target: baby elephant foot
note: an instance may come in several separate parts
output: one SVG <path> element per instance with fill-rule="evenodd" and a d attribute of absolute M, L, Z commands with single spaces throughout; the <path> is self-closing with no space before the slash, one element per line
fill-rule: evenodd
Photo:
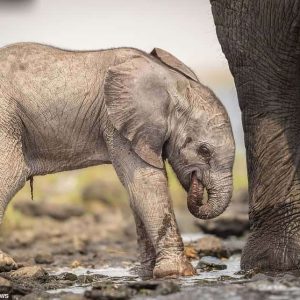
<path fill-rule="evenodd" d="M 145 280 L 154 278 L 153 277 L 153 270 L 155 266 L 155 258 L 151 258 L 153 259 L 142 260 L 140 266 L 140 267 L 138 270 L 138 275 L 141 279 Z"/>
<path fill-rule="evenodd" d="M 140 267 L 138 270 L 138 276 L 143 280 L 145 280 L 153 278 L 153 269 L 141 266 Z"/>
<path fill-rule="evenodd" d="M 169 277 L 190 276 L 196 275 L 197 273 L 195 269 L 183 254 L 181 256 L 173 258 L 164 258 L 158 261 L 153 271 L 153 277 L 156 278 Z"/>
<path fill-rule="evenodd" d="M 8 272 L 12 270 L 16 270 L 18 267 L 17 263 L 8 255 L 5 253 L 1 251 L 0 252 L 0 272 Z"/>

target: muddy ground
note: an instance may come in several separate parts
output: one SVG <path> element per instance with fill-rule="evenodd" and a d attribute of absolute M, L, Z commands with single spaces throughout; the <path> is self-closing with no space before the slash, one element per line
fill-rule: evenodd
<path fill-rule="evenodd" d="M 144 281 L 138 278 L 135 271 L 138 265 L 138 257 L 134 224 L 127 204 L 115 206 L 104 199 L 88 200 L 90 191 L 82 194 L 86 201 L 85 206 L 67 203 L 37 202 L 26 200 L 15 203 L 15 209 L 27 225 L 3 229 L 1 236 L 1 248 L 13 256 L 19 265 L 18 270 L 0 274 L 0 297 L 8 295 L 13 299 L 181 299 L 300 299 L 300 279 L 297 274 L 261 274 L 253 272 L 244 273 L 240 271 L 239 265 L 241 252 L 248 231 L 247 202 L 245 194 L 241 194 L 225 214 L 213 221 L 205 222 L 198 222 L 189 215 L 186 210 L 176 208 L 176 213 L 184 241 L 186 254 L 197 268 L 199 274 L 195 277 Z"/>

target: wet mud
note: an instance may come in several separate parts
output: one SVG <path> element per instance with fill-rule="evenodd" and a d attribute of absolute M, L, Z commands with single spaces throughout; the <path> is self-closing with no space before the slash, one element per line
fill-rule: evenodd
<path fill-rule="evenodd" d="M 192 232 L 182 234 L 185 245 L 185 253 L 197 270 L 198 274 L 192 277 L 157 280 L 142 280 L 137 276 L 138 256 L 134 223 L 128 207 L 114 207 L 108 203 L 100 204 L 90 203 L 84 207 L 74 208 L 68 205 L 46 204 L 27 201 L 16 206 L 22 217 L 22 226 L 4 229 L 0 237 L 2 250 L 12 255 L 20 267 L 15 271 L 0 273 L 0 294 L 9 295 L 10 299 L 181 299 L 291 299 L 300 299 L 300 278 L 298 273 L 272 274 L 261 274 L 254 272 L 240 272 L 240 258 L 248 229 L 247 224 L 243 223 L 243 231 L 234 229 L 237 221 L 235 212 L 228 212 L 214 224 L 200 230 L 201 226 L 197 223 Z M 240 221 L 245 222 L 244 217 L 241 213 Z M 179 216 L 179 224 L 181 218 L 185 220 L 184 216 Z M 191 223 L 195 221 L 190 217 Z"/>

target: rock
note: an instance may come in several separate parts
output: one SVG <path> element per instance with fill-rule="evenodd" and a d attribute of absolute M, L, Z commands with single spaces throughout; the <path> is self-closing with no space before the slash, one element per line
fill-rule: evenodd
<path fill-rule="evenodd" d="M 217 280 L 222 282 L 223 281 L 233 281 L 237 280 L 237 278 L 230 276 L 226 275 L 222 275 L 218 278 L 217 279 Z"/>
<path fill-rule="evenodd" d="M 37 266 L 33 266 L 29 267 L 23 267 L 15 271 L 11 271 L 9 274 L 9 277 L 13 279 L 22 279 L 41 280 L 45 279 L 48 277 L 48 273 L 41 267 Z"/>
<path fill-rule="evenodd" d="M 77 275 L 69 272 L 64 272 L 66 273 L 63 273 L 59 275 L 58 276 L 59 280 L 62 280 L 75 281 L 78 279 Z"/>
<path fill-rule="evenodd" d="M 237 275 L 242 276 L 243 279 L 250 279 L 257 274 L 260 274 L 258 270 L 252 269 L 246 271 L 245 270 L 241 270 L 234 273 L 234 275 Z"/>
<path fill-rule="evenodd" d="M 212 234 L 222 238 L 226 238 L 230 236 L 241 236 L 245 234 L 245 233 L 249 231 L 249 222 L 248 215 L 232 214 L 226 215 L 225 214 L 213 220 L 204 220 L 206 221 L 199 220 L 195 221 L 197 226 L 205 233 Z"/>
<path fill-rule="evenodd" d="M 219 259 L 215 257 L 208 256 L 201 258 L 196 267 L 197 269 L 206 270 L 204 271 L 218 270 L 222 270 L 227 269 L 227 265 L 223 263 L 220 259 Z"/>
<path fill-rule="evenodd" d="M 52 255 L 48 253 L 43 253 L 45 254 L 37 254 L 34 259 L 37 264 L 52 264 L 54 261 L 54 259 Z"/>
<path fill-rule="evenodd" d="M 148 290 L 149 292 L 145 294 L 150 294 L 151 296 L 158 295 L 166 295 L 178 292 L 180 291 L 180 286 L 173 281 L 160 281 L 150 280 L 148 281 L 139 281 L 131 283 L 130 282 L 127 286 L 135 290 L 140 293 L 141 292 L 146 293 L 144 292 Z"/>
<path fill-rule="evenodd" d="M 48 293 L 44 291 L 36 291 L 32 292 L 26 295 L 21 298 L 23 300 L 39 300 L 43 299 L 43 300 L 47 299 L 51 299 L 52 298 L 49 293 Z M 60 299 L 62 298 L 58 297 L 56 298 Z M 20 299 L 18 298 L 12 298 L 15 299 Z M 64 300 L 66 299 L 64 298 L 63 298 Z"/>
<path fill-rule="evenodd" d="M 30 216 L 38 217 L 39 216 L 47 216 L 57 220 L 66 220 L 72 217 L 78 217 L 83 215 L 85 211 L 84 211 L 83 207 L 78 206 L 78 204 L 75 205 L 66 203 L 58 204 L 50 202 L 45 201 L 37 203 L 31 202 L 21 202 L 14 205 L 14 208 L 24 214 Z"/>
<path fill-rule="evenodd" d="M 21 233 L 17 231 L 12 233 L 8 241 L 8 247 L 12 249 L 17 249 L 23 247 L 27 247 L 35 242 L 36 236 L 32 230 L 25 230 Z"/>
<path fill-rule="evenodd" d="M 71 268 L 77 268 L 81 266 L 81 265 L 80 261 L 76 260 L 71 263 Z"/>
<path fill-rule="evenodd" d="M 124 286 L 118 286 L 113 284 L 109 284 L 101 283 L 103 284 L 96 287 L 93 287 L 91 291 L 86 291 L 84 294 L 85 297 L 89 299 L 96 299 L 115 300 L 126 300 L 131 298 L 135 294 L 133 290 Z"/>
<path fill-rule="evenodd" d="M 87 284 L 95 282 L 100 281 L 108 277 L 109 276 L 99 274 L 95 274 L 89 275 L 85 274 L 83 275 L 79 275 L 78 278 L 78 282 L 82 284 Z"/>
<path fill-rule="evenodd" d="M 0 294 L 8 294 L 12 288 L 12 285 L 10 281 L 9 280 L 2 277 L 0 277 Z"/>
<path fill-rule="evenodd" d="M 197 241 L 194 245 L 195 248 L 198 253 L 199 257 L 208 256 L 214 256 L 220 258 L 224 257 L 227 258 L 229 257 L 229 253 L 227 247 L 226 247 L 221 239 L 213 236 L 205 236 Z"/>
<path fill-rule="evenodd" d="M 230 206 L 223 214 L 216 218 L 212 220 L 196 220 L 195 225 L 201 229 L 205 233 L 212 234 L 222 238 L 226 238 L 230 236 L 242 236 L 249 231 L 248 206 L 248 194 L 247 190 L 243 190 L 235 194 Z"/>
<path fill-rule="evenodd" d="M 9 271 L 18 269 L 19 265 L 14 261 L 14 259 L 4 252 L 3 253 L 0 249 L 0 272 L 7 272 Z"/>
<path fill-rule="evenodd" d="M 148 281 L 137 281 L 129 283 L 122 285 L 117 285 L 112 282 L 98 282 L 93 285 L 93 290 L 85 292 L 85 297 L 91 299 L 128 299 L 134 296 L 150 296 L 152 297 L 160 295 L 166 295 L 174 293 L 180 291 L 179 285 L 172 281 L 160 281 L 150 280 Z"/>
<path fill-rule="evenodd" d="M 188 245 L 184 247 L 184 253 L 187 258 L 192 259 L 196 259 L 198 258 L 198 254 L 196 249 L 192 245 Z"/>

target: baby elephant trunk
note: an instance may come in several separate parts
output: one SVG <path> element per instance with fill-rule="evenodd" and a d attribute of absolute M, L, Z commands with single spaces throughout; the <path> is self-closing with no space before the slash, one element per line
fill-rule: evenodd
<path fill-rule="evenodd" d="M 209 219 L 214 218 L 218 216 L 225 211 L 230 201 L 232 193 L 232 178 L 231 173 L 224 176 L 223 179 L 218 178 L 218 182 L 214 182 L 214 180 L 210 177 L 210 186 L 211 187 L 207 188 L 208 198 L 207 202 L 203 202 L 204 185 L 198 179 L 195 172 L 193 172 L 190 186 L 187 198 L 187 202 L 189 211 L 196 217 L 202 219 Z"/>

